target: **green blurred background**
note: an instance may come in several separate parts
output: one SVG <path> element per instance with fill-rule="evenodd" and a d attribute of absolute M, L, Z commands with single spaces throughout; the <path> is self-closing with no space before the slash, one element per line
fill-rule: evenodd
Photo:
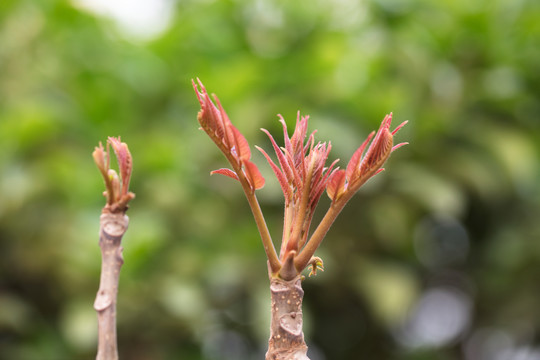
<path fill-rule="evenodd" d="M 276 114 L 282 113 L 292 128 L 298 110 L 311 115 L 310 129 L 319 129 L 316 139 L 333 143 L 331 159 L 340 158 L 342 167 L 370 131 L 376 128 L 386 113 L 394 111 L 394 125 L 409 119 L 397 140 L 411 143 L 393 154 L 384 171 L 360 191 L 337 220 L 317 254 L 325 260 L 326 271 L 305 281 L 305 333 L 312 360 L 397 359 L 540 360 L 540 2 L 533 0 L 385 0 L 109 1 L 1 0 L 0 5 L 0 359 L 12 360 L 92 359 L 95 355 L 97 322 L 92 306 L 98 286 L 100 259 L 97 237 L 104 185 L 91 157 L 94 146 L 108 137 L 121 135 L 134 156 L 132 189 L 137 195 L 129 211 L 131 223 L 123 242 L 125 262 L 121 275 L 118 316 L 119 343 L 121 359 L 262 359 L 266 348 L 269 319 L 268 282 L 264 252 L 241 188 L 232 180 L 208 174 L 226 161 L 196 123 L 198 105 L 189 81 L 199 76 L 210 92 L 217 93 L 233 122 L 253 144 L 272 149 L 260 128 L 265 127 L 282 139 Z M 268 182 L 258 195 L 275 241 L 281 234 L 282 194 L 261 154 L 253 154 Z M 325 195 L 318 210 L 329 206 Z"/>

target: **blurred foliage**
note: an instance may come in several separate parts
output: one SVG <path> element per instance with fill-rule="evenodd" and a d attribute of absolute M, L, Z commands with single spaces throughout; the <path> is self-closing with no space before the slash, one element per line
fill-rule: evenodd
<path fill-rule="evenodd" d="M 226 165 L 219 152 L 197 127 L 198 105 L 189 81 L 199 76 L 210 92 L 217 93 L 232 120 L 252 143 L 271 148 L 259 128 L 266 127 L 280 136 L 276 114 L 281 112 L 292 126 L 298 110 L 311 115 L 310 129 L 318 128 L 317 139 L 333 141 L 332 157 L 345 161 L 387 112 L 394 111 L 395 123 L 410 120 L 397 139 L 411 143 L 393 155 L 383 172 L 363 188 L 336 222 L 317 254 L 325 260 L 326 272 L 305 281 L 305 330 L 312 360 L 395 359 L 540 360 L 540 221 L 540 2 L 532 0 L 428 1 L 424 0 L 170 1 L 169 25 L 155 36 L 137 37 L 108 16 L 96 15 L 78 4 L 53 0 L 4 0 L 0 2 L 0 359 L 89 359 L 96 355 L 96 317 L 92 306 L 99 279 L 100 258 L 97 237 L 103 185 L 91 157 L 92 148 L 109 136 L 121 135 L 135 157 L 132 189 L 137 195 L 128 213 L 132 222 L 124 240 L 125 264 L 121 273 L 118 318 L 120 349 L 122 359 L 263 359 L 270 321 L 265 255 L 239 185 L 226 178 L 208 176 L 209 171 Z M 268 181 L 260 193 L 261 204 L 276 242 L 281 234 L 282 194 L 262 156 L 254 154 Z"/>

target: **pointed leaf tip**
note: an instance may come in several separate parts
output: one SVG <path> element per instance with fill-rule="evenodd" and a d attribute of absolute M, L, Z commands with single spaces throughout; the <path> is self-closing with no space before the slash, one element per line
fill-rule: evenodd
<path fill-rule="evenodd" d="M 407 120 L 403 122 L 394 129 L 391 133 L 393 135 L 394 135 L 403 127 L 408 123 L 408 120 Z"/>
<path fill-rule="evenodd" d="M 392 148 L 392 152 L 399 148 L 409 144 L 408 142 L 403 142 L 398 144 L 393 146 Z"/>

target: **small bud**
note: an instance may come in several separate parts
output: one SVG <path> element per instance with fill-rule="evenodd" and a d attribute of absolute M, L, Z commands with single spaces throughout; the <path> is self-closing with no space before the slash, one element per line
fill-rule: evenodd
<path fill-rule="evenodd" d="M 324 264 L 321 258 L 319 257 L 312 257 L 307 265 L 312 267 L 308 276 L 311 277 L 312 275 L 316 276 L 317 275 L 317 271 L 319 270 L 324 272 Z"/>
<path fill-rule="evenodd" d="M 106 189 L 104 193 L 107 199 L 107 209 L 111 212 L 125 212 L 127 209 L 127 203 L 134 198 L 135 195 L 129 191 L 129 186 L 132 170 L 132 158 L 127 145 L 118 138 L 109 137 L 107 143 L 107 151 L 105 151 L 101 142 L 95 149 L 92 155 L 97 166 L 103 177 L 105 183 Z M 109 145 L 112 146 L 118 161 L 120 175 L 114 170 L 110 168 L 110 160 Z"/>
<path fill-rule="evenodd" d="M 108 178 L 111 185 L 112 190 L 110 194 L 107 195 L 110 199 L 112 203 L 117 202 L 120 198 L 121 190 L 121 186 L 120 182 L 119 177 L 116 171 L 112 169 L 108 169 Z"/>

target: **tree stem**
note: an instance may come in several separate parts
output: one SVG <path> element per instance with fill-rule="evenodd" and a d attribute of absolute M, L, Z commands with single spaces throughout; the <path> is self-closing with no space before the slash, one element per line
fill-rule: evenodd
<path fill-rule="evenodd" d="M 303 326 L 302 303 L 304 292 L 301 286 L 301 276 L 298 276 L 289 281 L 278 278 L 272 278 L 270 286 L 271 296 L 271 322 L 269 346 L 266 356 L 266 360 L 310 360 L 307 356 L 307 346 L 304 340 Z"/>
<path fill-rule="evenodd" d="M 100 284 L 94 304 L 94 308 L 98 316 L 98 352 L 95 360 L 118 360 L 116 328 L 116 307 L 120 269 L 123 264 L 123 260 L 121 242 L 123 236 L 128 227 L 129 219 L 123 212 L 117 213 L 111 213 L 105 208 L 100 218 L 100 236 L 99 245 L 101 249 L 102 258 L 102 262 Z"/>

